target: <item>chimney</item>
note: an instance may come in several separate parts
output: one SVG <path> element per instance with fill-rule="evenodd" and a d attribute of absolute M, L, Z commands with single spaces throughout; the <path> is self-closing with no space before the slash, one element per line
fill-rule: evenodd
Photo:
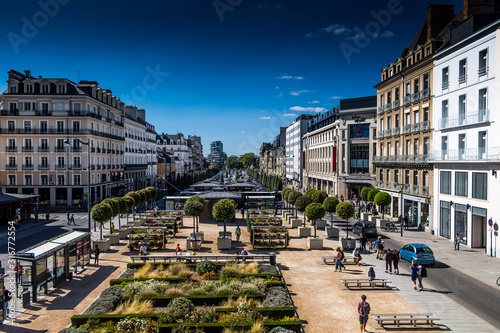
<path fill-rule="evenodd" d="M 26 78 L 31 78 L 31 71 L 29 70 L 24 70 L 24 71 Z"/>
<path fill-rule="evenodd" d="M 464 0 L 464 4 L 463 15 L 464 19 L 480 14 L 495 12 L 500 6 L 500 4 L 497 4 L 498 1 L 492 0 Z"/>
<path fill-rule="evenodd" d="M 455 16 L 454 11 L 454 5 L 432 5 L 428 7 L 427 32 L 427 38 L 436 38 L 441 31 Z"/>

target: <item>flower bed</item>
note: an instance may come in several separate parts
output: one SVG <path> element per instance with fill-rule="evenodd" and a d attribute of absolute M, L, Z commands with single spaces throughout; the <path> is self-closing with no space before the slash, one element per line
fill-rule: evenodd
<path fill-rule="evenodd" d="M 130 251 L 138 251 L 141 245 L 141 243 L 147 246 L 148 251 L 155 250 L 163 250 L 165 246 L 165 236 L 168 228 L 160 227 L 156 228 L 152 227 L 139 227 L 135 228 L 131 228 L 129 235 L 129 245 Z"/>
<path fill-rule="evenodd" d="M 288 228 L 283 226 L 250 226 L 250 239 L 252 243 L 253 249 L 262 248 L 286 248 L 289 244 L 289 239 Z"/>

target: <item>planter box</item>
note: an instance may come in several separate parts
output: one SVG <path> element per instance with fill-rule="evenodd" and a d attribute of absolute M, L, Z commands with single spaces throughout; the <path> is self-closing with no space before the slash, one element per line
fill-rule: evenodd
<path fill-rule="evenodd" d="M 310 237 L 311 235 L 311 227 L 298 227 L 298 236 L 301 237 Z"/>
<path fill-rule="evenodd" d="M 325 233 L 328 239 L 329 238 L 337 238 L 339 237 L 339 233 L 340 229 L 339 228 L 331 227 L 326 227 L 325 229 Z"/>
<path fill-rule="evenodd" d="M 231 239 L 227 238 L 223 238 L 219 237 L 217 239 L 217 249 L 220 250 L 230 250 L 231 248 Z"/>
<path fill-rule="evenodd" d="M 105 238 L 102 240 L 96 240 L 92 241 L 92 251 L 95 250 L 95 246 L 98 245 L 101 252 L 104 252 L 109 250 L 110 248 L 110 240 Z"/>
<path fill-rule="evenodd" d="M 391 221 L 384 219 L 385 220 L 379 219 L 377 219 L 377 227 L 380 228 L 385 228 L 386 224 L 387 224 Z"/>
<path fill-rule="evenodd" d="M 294 215 L 296 214 L 292 214 L 288 216 L 287 221 L 288 223 L 292 223 L 290 222 L 293 218 L 294 219 L 298 218 Z"/>
<path fill-rule="evenodd" d="M 128 228 L 124 228 L 123 225 L 121 229 L 115 229 L 115 233 L 117 233 L 118 234 L 120 239 L 126 239 L 128 235 L 129 231 Z"/>
<path fill-rule="evenodd" d="M 232 238 L 232 232 L 228 231 L 224 234 L 223 230 L 222 232 L 219 232 L 219 238 L 223 238 L 224 237 L 230 239 Z"/>
<path fill-rule="evenodd" d="M 296 228 L 302 226 L 302 220 L 298 219 L 291 219 L 290 225 L 291 223 L 291 228 Z"/>
<path fill-rule="evenodd" d="M 145 222 L 145 220 L 136 220 L 128 223 L 130 224 L 134 227 L 138 227 L 142 226 Z"/>
<path fill-rule="evenodd" d="M 307 241 L 307 245 L 308 249 L 313 250 L 322 250 L 323 248 L 323 240 L 322 238 L 308 237 Z"/>
<path fill-rule="evenodd" d="M 371 214 L 366 212 L 362 212 L 361 214 L 361 218 L 365 221 L 369 221 L 370 219 Z"/>
<path fill-rule="evenodd" d="M 197 232 L 195 233 L 190 233 L 190 238 L 196 238 L 197 241 L 198 240 L 204 241 L 204 232 Z M 195 236 L 196 234 L 196 237 Z"/>
<path fill-rule="evenodd" d="M 342 249 L 345 251 L 354 250 L 356 246 L 356 239 L 341 237 L 340 236 L 339 240 L 341 244 Z"/>
<path fill-rule="evenodd" d="M 287 220 L 287 219 L 290 214 L 290 212 L 286 211 L 288 212 L 284 212 L 283 215 L 283 219 Z"/>
<path fill-rule="evenodd" d="M 202 241 L 197 238 L 196 243 L 195 245 L 194 240 L 194 238 L 187 238 L 186 241 L 186 249 L 189 250 L 194 250 L 198 251 L 201 247 Z"/>
<path fill-rule="evenodd" d="M 321 220 L 317 220 L 316 223 L 316 227 L 317 229 L 321 228 L 325 228 L 327 224 L 326 220 L 322 219 Z"/>
<path fill-rule="evenodd" d="M 115 245 L 119 243 L 120 238 L 118 233 L 112 233 L 114 234 L 109 234 L 103 235 L 103 237 L 109 239 L 111 245 Z"/>

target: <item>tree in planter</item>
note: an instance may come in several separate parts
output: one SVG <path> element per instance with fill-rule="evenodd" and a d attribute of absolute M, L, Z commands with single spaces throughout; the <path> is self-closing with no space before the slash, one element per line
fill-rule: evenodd
<path fill-rule="evenodd" d="M 295 207 L 297 211 L 301 212 L 305 212 L 307 206 L 314 202 L 313 201 L 310 197 L 301 195 L 301 196 L 296 199 L 295 202 Z M 303 227 L 304 226 L 305 228 L 306 217 L 304 213 Z"/>
<path fill-rule="evenodd" d="M 366 187 L 364 187 L 361 191 L 361 196 L 362 200 L 367 201 L 368 201 L 368 194 L 372 188 Z"/>
<path fill-rule="evenodd" d="M 390 205 L 392 200 L 390 195 L 386 192 L 380 192 L 375 195 L 374 202 L 377 205 L 382 207 L 382 211 L 383 215 L 382 217 L 384 220 L 385 207 L 389 206 Z"/>
<path fill-rule="evenodd" d="M 373 202 L 376 195 L 376 194 L 380 192 L 379 190 L 375 189 L 371 189 L 368 193 L 367 197 L 368 201 Z"/>
<path fill-rule="evenodd" d="M 111 219 L 117 215 L 119 214 L 119 203 L 113 199 L 109 198 L 108 198 L 101 201 L 110 205 L 111 209 L 111 215 L 109 219 L 110 225 L 110 229 L 111 227 L 111 223 L 112 223 Z"/>
<path fill-rule="evenodd" d="M 141 196 L 136 192 L 131 191 L 133 192 L 127 192 L 126 196 L 130 197 L 134 200 L 134 204 L 132 208 L 131 207 L 133 214 L 133 218 L 135 221 L 135 207 L 139 206 L 141 202 Z"/>
<path fill-rule="evenodd" d="M 323 204 L 324 200 L 328 197 L 327 193 L 325 191 L 321 191 L 317 190 L 319 191 L 315 191 L 312 196 L 312 200 L 316 203 L 318 203 Z"/>
<path fill-rule="evenodd" d="M 288 194 L 287 202 L 293 206 L 295 205 L 295 201 L 302 195 L 299 191 L 293 190 Z M 295 215 L 296 217 L 296 214 Z"/>
<path fill-rule="evenodd" d="M 233 200 L 229 199 L 220 199 L 213 207 L 213 212 L 212 210 L 213 217 L 217 220 L 222 220 L 224 223 L 224 238 L 225 238 L 227 230 L 226 228 L 226 224 L 227 220 L 232 219 L 235 215 L 235 205 Z"/>
<path fill-rule="evenodd" d="M 121 214 L 126 213 L 128 209 L 128 206 L 125 197 L 118 197 L 113 199 L 118 202 L 119 208 L 118 221 L 119 225 L 118 228 L 121 228 Z"/>
<path fill-rule="evenodd" d="M 338 217 L 342 219 L 345 219 L 347 223 L 347 229 L 346 227 L 347 236 L 348 238 L 348 232 L 349 228 L 348 223 L 348 219 L 354 216 L 354 205 L 349 202 L 345 202 L 339 203 L 336 208 L 336 212 Z"/>
<path fill-rule="evenodd" d="M 282 200 L 286 202 L 287 202 L 287 200 L 289 193 L 293 190 L 290 188 L 285 188 L 284 190 L 283 188 L 282 195 Z"/>
<path fill-rule="evenodd" d="M 318 190 L 312 189 L 310 189 L 306 191 L 305 195 L 310 198 L 312 199 L 313 194 Z"/>
<path fill-rule="evenodd" d="M 137 195 L 138 193 L 140 197 L 140 205 L 144 204 L 148 199 L 148 197 L 146 193 L 146 192 L 143 191 L 145 190 L 140 190 L 136 191 Z"/>
<path fill-rule="evenodd" d="M 102 231 L 103 223 L 104 223 L 111 218 L 112 210 L 111 206 L 107 203 L 103 201 L 103 202 L 100 203 L 94 206 L 91 211 L 91 216 L 93 220 L 99 223 L 100 223 L 100 240 L 104 239 L 103 238 L 102 235 Z"/>
<path fill-rule="evenodd" d="M 131 208 L 132 210 L 135 205 L 135 201 L 132 197 L 128 196 L 124 196 L 123 198 L 126 204 L 126 208 L 124 212 L 122 212 L 127 214 L 127 225 L 128 223 L 129 211 Z"/>
<path fill-rule="evenodd" d="M 336 208 L 339 203 L 339 200 L 335 197 L 327 197 L 323 202 L 323 204 L 325 207 L 326 212 L 333 214 L 335 211 L 336 213 Z"/>
<path fill-rule="evenodd" d="M 306 207 L 305 211 L 305 215 L 306 215 L 308 219 L 312 221 L 314 226 L 314 237 L 317 238 L 316 233 L 317 228 L 316 225 L 317 220 L 321 219 L 325 216 L 326 210 L 324 206 L 322 204 L 318 203 L 311 203 Z"/>
<path fill-rule="evenodd" d="M 195 244 L 196 242 L 196 219 L 203 213 L 204 209 L 203 205 L 198 201 L 194 200 L 189 201 L 189 199 L 184 206 L 183 211 L 185 216 L 191 216 L 193 219 L 193 232 L 195 239 Z"/>
<path fill-rule="evenodd" d="M 204 198 L 199 196 L 192 196 L 185 202 L 187 203 L 191 201 L 195 201 L 200 203 L 202 205 L 202 209 L 199 215 L 197 215 L 197 221 L 196 228 L 196 232 L 199 232 L 199 216 L 205 211 L 206 207 L 206 202 Z"/>

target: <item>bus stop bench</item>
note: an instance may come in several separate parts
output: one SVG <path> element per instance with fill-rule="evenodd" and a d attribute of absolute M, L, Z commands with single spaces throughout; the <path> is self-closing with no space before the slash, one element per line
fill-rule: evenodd
<path fill-rule="evenodd" d="M 359 288 L 366 286 L 369 287 L 374 288 L 379 287 L 384 288 L 388 288 L 387 284 L 392 282 L 385 279 L 377 279 L 373 280 L 365 279 L 341 279 L 341 283 L 343 283 L 346 288 L 348 288 L 353 285 Z"/>
<path fill-rule="evenodd" d="M 434 321 L 441 320 L 435 316 L 431 313 L 423 314 L 411 314 L 405 313 L 403 314 L 372 314 L 372 318 L 377 321 L 382 328 L 386 323 L 397 325 L 398 328 L 402 322 L 415 326 L 418 324 L 416 323 L 426 324 L 432 326 L 434 325 Z"/>
<path fill-rule="evenodd" d="M 336 257 L 332 256 L 320 256 L 321 260 L 323 260 L 324 264 L 328 264 L 328 261 L 331 261 L 333 265 L 335 263 Z M 352 257 L 344 257 L 343 261 L 341 261 L 345 264 L 354 264 L 356 263 L 354 258 Z"/>

